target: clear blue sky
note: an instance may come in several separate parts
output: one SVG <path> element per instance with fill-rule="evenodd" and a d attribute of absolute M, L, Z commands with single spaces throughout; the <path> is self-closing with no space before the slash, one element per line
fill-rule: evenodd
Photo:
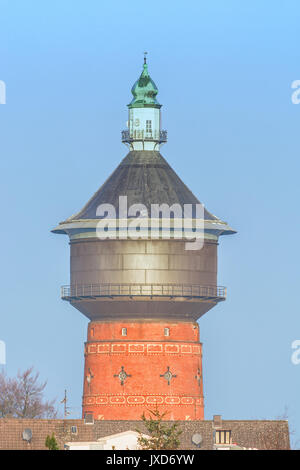
<path fill-rule="evenodd" d="M 291 342 L 300 338 L 299 298 L 299 135 L 300 107 L 291 103 L 291 83 L 300 78 L 299 45 L 300 6 L 298 1 L 259 0 L 155 1 L 145 3 L 138 1 L 0 0 L 0 79 L 7 84 L 7 105 L 0 105 L 1 249 L 1 309 L 0 338 L 7 344 L 7 373 L 12 375 L 32 364 L 48 382 L 47 396 L 61 399 L 67 387 L 74 417 L 80 416 L 83 373 L 83 344 L 86 337 L 87 320 L 67 303 L 60 300 L 60 285 L 69 283 L 69 250 L 67 237 L 50 234 L 51 228 L 81 208 L 115 168 L 127 151 L 120 141 L 120 132 L 125 126 L 131 86 L 141 72 L 144 49 L 148 51 L 149 70 L 159 89 L 158 99 L 163 105 L 163 125 L 169 132 L 169 141 L 161 151 L 174 169 L 208 209 L 239 231 L 237 235 L 221 238 L 219 250 L 219 284 L 228 286 L 228 300 L 212 310 L 200 320 L 201 338 L 204 344 L 204 375 L 206 419 L 217 413 L 228 419 L 273 419 L 282 414 L 287 406 L 291 426 L 300 440 L 300 367 L 291 363 Z"/>

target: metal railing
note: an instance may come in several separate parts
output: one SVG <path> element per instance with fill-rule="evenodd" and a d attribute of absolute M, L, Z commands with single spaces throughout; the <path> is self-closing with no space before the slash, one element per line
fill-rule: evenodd
<path fill-rule="evenodd" d="M 218 301 L 225 300 L 226 296 L 226 288 L 222 286 L 205 286 L 182 284 L 88 284 L 86 285 L 80 285 L 62 286 L 61 291 L 61 298 L 64 300 L 87 299 L 103 297 L 119 297 L 121 296 L 132 297 L 136 296 L 157 297 L 155 296 L 174 297 L 198 298 Z"/>
<path fill-rule="evenodd" d="M 151 141 L 155 141 L 160 143 L 164 143 L 167 142 L 167 131 L 165 130 L 148 132 L 143 130 L 136 130 L 132 131 L 126 130 L 121 131 L 122 137 L 122 142 L 125 143 L 130 143 L 136 140 Z"/>

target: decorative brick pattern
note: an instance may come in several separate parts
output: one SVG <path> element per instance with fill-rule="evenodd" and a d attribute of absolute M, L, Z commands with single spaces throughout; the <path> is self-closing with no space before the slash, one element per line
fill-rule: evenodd
<path fill-rule="evenodd" d="M 122 353 L 131 354 L 171 354 L 200 355 L 201 351 L 200 346 L 196 345 L 188 344 L 178 344 L 169 342 L 164 344 L 151 342 L 152 343 L 117 343 L 109 342 L 111 343 L 97 344 L 87 344 L 86 350 L 86 354 L 124 354 Z"/>
<path fill-rule="evenodd" d="M 201 344 L 199 340 L 199 326 L 193 322 L 137 321 L 106 322 L 90 322 L 88 329 L 88 340 L 86 344 L 84 392 L 83 397 L 83 417 L 85 412 L 93 412 L 94 416 L 105 420 L 110 419 L 118 420 L 135 419 L 140 419 L 147 408 L 153 408 L 157 405 L 162 405 L 166 408 L 169 418 L 183 420 L 189 419 L 204 420 L 203 383 L 194 377 L 202 376 Z M 93 380 L 89 378 L 92 370 Z M 121 335 L 126 330 L 126 336 Z M 169 333 L 165 335 L 166 328 Z"/>
<path fill-rule="evenodd" d="M 112 344 L 111 347 L 111 352 L 114 353 L 126 353 L 127 351 L 127 345 L 125 344 Z"/>
<path fill-rule="evenodd" d="M 85 405 L 89 405 L 93 404 L 100 405 L 121 404 L 136 405 L 140 405 L 145 403 L 149 404 L 186 405 L 192 405 L 201 406 L 203 403 L 203 399 L 196 397 L 190 397 L 182 396 L 184 397 L 170 395 L 162 396 L 151 395 L 147 396 L 141 395 L 111 395 L 107 394 L 105 395 L 97 395 L 93 396 L 85 397 L 84 402 Z"/>
<path fill-rule="evenodd" d="M 141 344 L 137 343 L 138 344 L 128 344 L 128 353 L 144 353 L 146 345 L 145 344 Z"/>
<path fill-rule="evenodd" d="M 163 345 L 161 344 L 147 344 L 147 353 L 163 353 Z"/>

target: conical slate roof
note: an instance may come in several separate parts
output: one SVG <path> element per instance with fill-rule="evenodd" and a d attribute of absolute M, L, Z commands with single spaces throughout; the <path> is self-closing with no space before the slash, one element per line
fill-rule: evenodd
<path fill-rule="evenodd" d="M 84 207 L 81 211 L 69 218 L 66 222 L 85 219 L 97 219 L 96 212 L 98 206 L 102 204 L 112 204 L 117 212 L 119 205 L 119 196 L 127 196 L 127 206 L 129 207 L 134 204 L 142 204 L 146 206 L 149 214 L 151 213 L 151 204 L 167 204 L 171 206 L 174 204 L 179 204 L 183 207 L 184 204 L 199 204 L 199 201 L 182 181 L 171 167 L 158 151 L 130 151 L 111 175 Z M 219 219 L 205 210 L 204 219 L 214 221 Z"/>

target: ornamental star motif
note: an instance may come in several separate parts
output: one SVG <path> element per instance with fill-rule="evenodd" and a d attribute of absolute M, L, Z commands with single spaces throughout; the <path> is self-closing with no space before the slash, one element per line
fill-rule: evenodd
<path fill-rule="evenodd" d="M 94 376 L 90 368 L 88 370 L 88 375 L 86 377 L 87 382 L 90 387 L 91 383 L 91 382 L 94 377 Z"/>
<path fill-rule="evenodd" d="M 166 378 L 164 379 L 168 381 L 168 385 L 170 385 L 170 383 L 172 379 L 172 378 L 176 378 L 178 376 L 171 373 L 170 368 L 171 367 L 167 366 L 167 371 L 163 374 L 160 375 L 160 377 Z"/>
<path fill-rule="evenodd" d="M 126 373 L 125 369 L 124 371 L 124 366 L 121 366 L 121 370 L 118 374 L 114 374 L 114 377 L 118 377 L 120 381 L 122 386 L 123 386 L 125 381 L 128 378 L 126 377 L 131 377 L 131 375 Z"/>
<path fill-rule="evenodd" d="M 198 368 L 197 375 L 196 374 L 194 378 L 198 381 L 198 385 L 200 386 L 201 384 L 201 380 L 202 376 L 201 375 L 200 368 Z"/>

